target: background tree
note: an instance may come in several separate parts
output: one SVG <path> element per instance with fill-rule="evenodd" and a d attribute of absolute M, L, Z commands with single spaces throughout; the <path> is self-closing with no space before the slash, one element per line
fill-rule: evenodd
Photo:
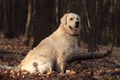
<path fill-rule="evenodd" d="M 54 20 L 54 16 L 53 12 L 55 11 L 55 1 L 53 0 L 54 1 L 46 0 L 42 1 L 44 0 L 38 0 L 40 1 L 36 0 L 35 5 L 35 10 L 36 8 L 35 12 L 36 10 L 34 25 L 34 41 L 33 46 L 34 48 L 37 44 L 38 45 L 39 42 L 46 37 L 51 33 L 52 33 L 52 27 L 53 23 L 51 22 L 56 22 Z"/>
<path fill-rule="evenodd" d="M 0 22 L 0 32 L 2 30 L 2 26 L 3 20 L 2 21 L 3 17 L 2 8 L 2 0 L 0 0 L 0 17 L 1 15 Z"/>

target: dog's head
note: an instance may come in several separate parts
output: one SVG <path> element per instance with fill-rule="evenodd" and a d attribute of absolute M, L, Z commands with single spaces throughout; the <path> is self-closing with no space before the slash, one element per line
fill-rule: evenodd
<path fill-rule="evenodd" d="M 61 19 L 61 23 L 66 31 L 70 34 L 73 35 L 79 35 L 79 33 L 81 26 L 79 25 L 81 25 L 80 21 L 80 17 L 76 14 L 72 13 L 66 13 Z"/>

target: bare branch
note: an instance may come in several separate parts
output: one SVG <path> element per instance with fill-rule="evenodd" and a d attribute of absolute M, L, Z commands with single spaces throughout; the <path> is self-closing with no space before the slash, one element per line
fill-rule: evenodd
<path fill-rule="evenodd" d="M 90 52 L 86 53 L 85 52 L 76 54 L 74 55 L 71 56 L 73 57 L 68 58 L 68 62 L 67 60 L 68 63 L 78 60 L 83 60 L 94 59 L 92 58 L 97 59 L 102 58 L 107 56 L 111 54 L 111 51 L 106 51 L 108 52 L 92 52 L 94 53 Z"/>

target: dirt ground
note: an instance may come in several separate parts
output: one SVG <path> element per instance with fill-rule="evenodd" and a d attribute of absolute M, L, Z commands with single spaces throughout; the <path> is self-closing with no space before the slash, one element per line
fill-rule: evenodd
<path fill-rule="evenodd" d="M 110 56 L 99 59 L 86 60 L 76 61 L 66 65 L 66 73 L 63 75 L 61 75 L 57 72 L 52 72 L 52 74 L 48 74 L 48 73 L 42 75 L 36 74 L 31 74 L 25 71 L 8 70 L 0 68 L 0 80 L 120 80 L 120 48 L 115 47 L 113 50 L 112 54 Z M 22 37 L 11 39 L 7 39 L 2 35 L 0 35 L 0 64 L 5 65 L 13 66 L 17 66 L 20 62 L 25 56 L 31 48 L 31 47 L 33 40 L 32 38 L 29 46 L 24 46 L 25 38 L 21 36 Z M 100 46 L 99 45 L 100 51 L 109 49 L 105 46 Z M 87 47 L 83 46 L 80 49 L 84 51 L 85 50 L 87 50 Z"/>

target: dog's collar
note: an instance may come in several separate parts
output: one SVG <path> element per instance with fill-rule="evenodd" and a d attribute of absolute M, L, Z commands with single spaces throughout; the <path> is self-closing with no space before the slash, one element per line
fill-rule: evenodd
<path fill-rule="evenodd" d="M 63 33 L 65 33 L 66 35 L 67 31 L 66 29 L 65 29 L 63 25 L 60 27 L 63 29 L 61 29 Z"/>

